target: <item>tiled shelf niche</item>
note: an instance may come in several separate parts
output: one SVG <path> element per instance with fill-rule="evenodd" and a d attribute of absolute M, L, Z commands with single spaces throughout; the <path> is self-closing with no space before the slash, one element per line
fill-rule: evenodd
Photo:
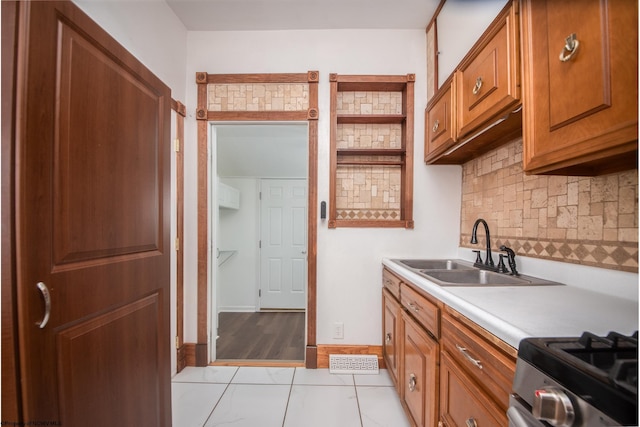
<path fill-rule="evenodd" d="M 329 228 L 346 227 L 394 227 L 413 228 L 413 141 L 414 89 L 415 75 L 346 75 L 330 74 L 331 96 L 331 129 L 330 134 L 331 154 Z"/>

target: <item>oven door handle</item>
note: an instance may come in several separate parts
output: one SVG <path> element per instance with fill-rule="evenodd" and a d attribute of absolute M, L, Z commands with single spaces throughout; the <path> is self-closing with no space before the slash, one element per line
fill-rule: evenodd
<path fill-rule="evenodd" d="M 533 417 L 526 409 L 518 405 L 511 405 L 507 411 L 507 415 L 509 423 L 509 427 L 541 427 L 545 425 L 538 420 Z"/>

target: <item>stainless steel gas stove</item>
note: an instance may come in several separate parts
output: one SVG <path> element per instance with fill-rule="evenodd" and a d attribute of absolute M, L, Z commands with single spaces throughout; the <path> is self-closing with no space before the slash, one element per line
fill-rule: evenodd
<path fill-rule="evenodd" d="M 519 427 L 527 426 L 590 427 L 630 425 L 638 425 L 638 400 L 637 395 L 638 375 L 637 366 L 638 352 L 637 341 L 638 333 L 628 336 L 612 332 L 603 338 L 587 332 L 580 337 L 568 338 L 528 338 L 520 343 L 510 407 L 508 411 L 510 426 Z"/>

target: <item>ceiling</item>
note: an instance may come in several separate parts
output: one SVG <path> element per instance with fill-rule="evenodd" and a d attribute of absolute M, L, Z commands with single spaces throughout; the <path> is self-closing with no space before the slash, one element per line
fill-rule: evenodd
<path fill-rule="evenodd" d="M 165 0 L 169 6 L 183 23 L 188 31 L 225 31 L 331 29 L 425 29 L 441 0 Z"/>

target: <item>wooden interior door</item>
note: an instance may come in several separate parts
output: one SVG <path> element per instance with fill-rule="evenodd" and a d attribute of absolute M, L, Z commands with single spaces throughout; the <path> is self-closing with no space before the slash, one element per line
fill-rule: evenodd
<path fill-rule="evenodd" d="M 169 259 L 170 183 L 170 89 L 70 2 L 20 2 L 17 86 L 16 189 L 16 259 L 20 366 L 24 422 L 69 426 L 171 426 L 170 373 L 170 263 Z M 50 316 L 46 322 L 45 291 L 50 301 Z"/>

